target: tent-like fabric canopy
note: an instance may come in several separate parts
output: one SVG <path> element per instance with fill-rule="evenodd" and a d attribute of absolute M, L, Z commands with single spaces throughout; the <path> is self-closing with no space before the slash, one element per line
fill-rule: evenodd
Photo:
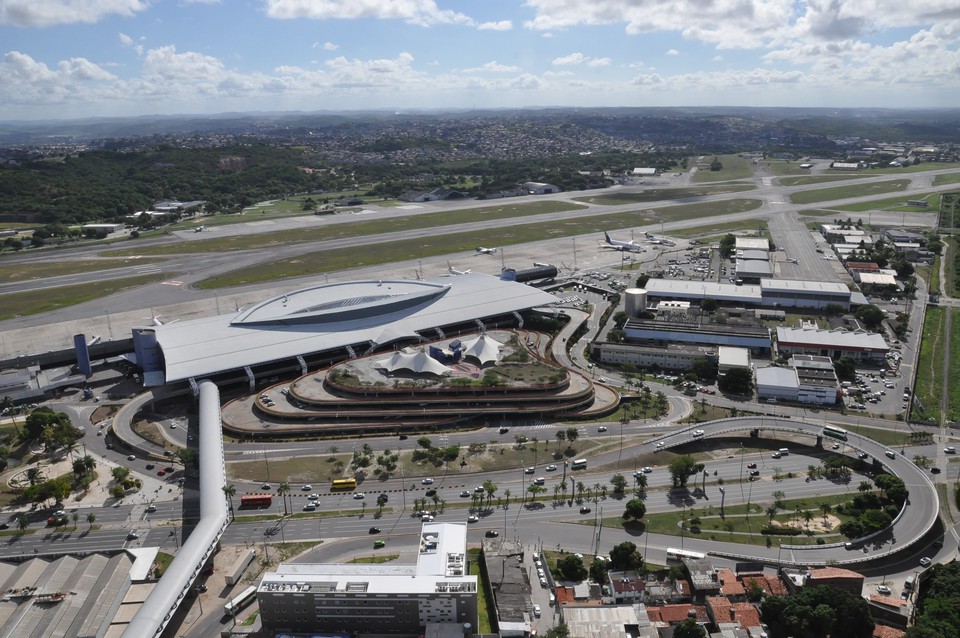
<path fill-rule="evenodd" d="M 451 369 L 432 358 L 422 349 L 422 348 L 414 351 L 407 350 L 395 351 L 391 357 L 377 361 L 376 366 L 390 372 L 401 370 L 406 370 L 418 373 L 428 373 L 440 376 L 451 374 Z"/>
<path fill-rule="evenodd" d="M 499 358 L 500 349 L 504 346 L 484 333 L 473 339 L 463 343 L 463 355 L 473 357 L 479 360 L 482 365 L 492 362 L 496 362 Z"/>

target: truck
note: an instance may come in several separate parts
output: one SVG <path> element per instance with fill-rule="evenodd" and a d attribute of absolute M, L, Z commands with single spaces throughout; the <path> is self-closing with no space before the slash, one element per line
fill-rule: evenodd
<path fill-rule="evenodd" d="M 247 568 L 253 560 L 255 556 L 255 549 L 249 549 L 238 556 L 231 566 L 227 568 L 225 575 L 225 581 L 228 586 L 233 586 L 238 582 Z"/>

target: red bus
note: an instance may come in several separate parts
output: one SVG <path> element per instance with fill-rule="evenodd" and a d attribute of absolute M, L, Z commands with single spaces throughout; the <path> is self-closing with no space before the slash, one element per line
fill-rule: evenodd
<path fill-rule="evenodd" d="M 246 493 L 241 496 L 240 508 L 269 507 L 272 503 L 272 495 L 268 493 Z"/>

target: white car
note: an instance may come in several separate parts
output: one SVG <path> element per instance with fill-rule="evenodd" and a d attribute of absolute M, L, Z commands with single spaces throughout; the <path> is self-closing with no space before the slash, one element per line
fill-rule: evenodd
<path fill-rule="evenodd" d="M 303 485 L 301 488 L 302 491 L 304 491 L 308 492 L 312 490 L 312 486 L 308 484 L 309 485 Z"/>
<path fill-rule="evenodd" d="M 957 449 L 953 446 L 948 446 L 944 448 L 944 452 L 947 454 L 955 454 Z"/>
<path fill-rule="evenodd" d="M 539 604 L 535 604 L 534 607 L 534 613 L 535 617 L 540 617 L 542 612 Z"/>
<path fill-rule="evenodd" d="M 315 493 L 313 493 L 307 496 L 307 498 L 310 500 L 317 500 L 320 498 L 319 494 Z"/>
<path fill-rule="evenodd" d="M 470 523 L 475 523 L 479 521 L 479 517 L 475 515 L 472 515 L 468 517 L 467 522 Z"/>
<path fill-rule="evenodd" d="M 421 480 L 421 484 L 424 485 L 430 485 L 434 483 L 434 479 L 432 478 L 425 478 Z"/>
<path fill-rule="evenodd" d="M 526 475 L 527 474 L 533 474 L 535 471 L 535 467 L 531 466 L 530 467 L 526 467 L 524 471 Z"/>
<path fill-rule="evenodd" d="M 921 566 L 926 567 L 930 565 L 932 561 L 929 557 L 922 557 L 919 562 Z"/>
<path fill-rule="evenodd" d="M 309 502 L 303 506 L 303 511 L 315 511 L 316 509 L 316 504 L 312 502 Z"/>
<path fill-rule="evenodd" d="M 605 426 L 599 426 L 598 428 L 598 432 L 605 432 L 607 431 L 607 427 Z"/>
<path fill-rule="evenodd" d="M 136 460 L 136 456 L 132 454 L 131 454 L 127 456 L 127 460 L 130 461 Z"/>
<path fill-rule="evenodd" d="M 693 436 L 696 437 L 701 437 L 705 435 L 705 431 L 701 429 L 700 429 L 693 431 Z"/>
<path fill-rule="evenodd" d="M 877 591 L 879 594 L 888 596 L 892 594 L 891 589 L 887 586 L 883 584 L 877 585 Z"/>
<path fill-rule="evenodd" d="M 354 500 L 361 500 L 365 498 L 365 493 L 361 492 L 358 492 L 353 495 Z"/>
<path fill-rule="evenodd" d="M 556 465 L 552 464 L 546 466 L 545 470 L 548 471 L 555 471 L 558 469 Z"/>

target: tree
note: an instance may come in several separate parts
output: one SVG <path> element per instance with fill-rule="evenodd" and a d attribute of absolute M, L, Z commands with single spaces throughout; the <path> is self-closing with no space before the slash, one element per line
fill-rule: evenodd
<path fill-rule="evenodd" d="M 544 638 L 569 638 L 569 627 L 565 624 L 560 624 L 551 628 L 544 633 Z"/>
<path fill-rule="evenodd" d="M 703 380 L 711 380 L 717 377 L 718 367 L 717 363 L 707 358 L 699 359 L 693 361 L 692 370 L 698 379 Z"/>
<path fill-rule="evenodd" d="M 852 381 L 854 379 L 856 372 L 856 363 L 853 358 L 847 356 L 841 357 L 834 363 L 835 372 L 840 380 Z"/>
<path fill-rule="evenodd" d="M 625 509 L 622 516 L 624 520 L 640 520 L 645 516 L 646 510 L 645 503 L 640 499 L 636 498 L 628 501 L 625 505 Z"/>
<path fill-rule="evenodd" d="M 582 559 L 573 554 L 568 554 L 557 561 L 556 568 L 557 572 L 564 579 L 577 582 L 584 580 L 588 576 L 588 571 L 584 565 Z"/>
<path fill-rule="evenodd" d="M 762 620 L 768 625 L 770 638 L 785 638 L 790 635 L 799 638 L 817 638 L 827 635 L 855 638 L 869 638 L 873 633 L 874 625 L 865 599 L 850 594 L 843 590 L 830 586 L 802 587 L 799 592 L 789 598 L 774 596 L 766 598 L 761 607 Z"/>
<path fill-rule="evenodd" d="M 557 439 L 558 445 L 558 451 L 562 444 L 566 439 L 566 432 L 563 430 L 558 430 L 555 435 Z"/>
<path fill-rule="evenodd" d="M 388 495 L 385 493 L 380 493 L 377 498 L 377 504 L 380 512 L 382 513 L 383 508 L 387 503 L 389 499 Z"/>
<path fill-rule="evenodd" d="M 610 482 L 613 487 L 614 493 L 619 495 L 624 493 L 626 487 L 628 483 L 624 476 L 620 473 L 617 473 L 611 478 Z"/>
<path fill-rule="evenodd" d="M 283 501 L 284 511 L 285 516 L 289 514 L 286 495 L 291 491 L 290 484 L 286 482 L 282 482 L 279 486 L 277 491 Z"/>
<path fill-rule="evenodd" d="M 872 304 L 868 304 L 863 306 L 858 307 L 853 315 L 868 328 L 874 330 L 879 328 L 885 318 L 885 314 L 882 309 Z"/>
<path fill-rule="evenodd" d="M 752 371 L 750 369 L 737 367 L 729 370 L 723 375 L 719 377 L 717 384 L 719 389 L 725 393 L 737 395 L 751 395 L 754 387 Z"/>
<path fill-rule="evenodd" d="M 629 541 L 625 541 L 613 547 L 610 551 L 611 567 L 617 570 L 640 570 L 643 564 L 643 558 L 634 543 Z"/>
<path fill-rule="evenodd" d="M 579 435 L 577 428 L 568 428 L 566 431 L 566 437 L 571 445 L 578 439 Z"/>
<path fill-rule="evenodd" d="M 716 299 L 712 298 L 704 298 L 701 303 L 701 309 L 705 312 L 711 313 L 716 311 L 719 307 L 719 303 Z"/>
<path fill-rule="evenodd" d="M 221 487 L 224 493 L 228 499 L 231 513 L 231 520 L 235 520 L 235 515 L 233 502 L 233 498 L 236 494 L 236 488 L 233 484 L 228 484 Z"/>
<path fill-rule="evenodd" d="M 705 629 L 693 618 L 688 618 L 675 627 L 673 633 L 673 638 L 706 638 L 707 635 Z"/>
<path fill-rule="evenodd" d="M 95 514 L 91 512 L 86 515 L 86 521 L 88 524 L 88 530 L 92 528 L 92 526 L 96 520 L 96 514 Z"/>
<path fill-rule="evenodd" d="M 602 584 L 606 583 L 607 579 L 608 566 L 606 561 L 603 560 L 599 557 L 595 557 L 591 563 L 589 569 L 589 575 L 592 580 L 598 583 Z"/>
<path fill-rule="evenodd" d="M 691 455 L 678 455 L 671 460 L 669 466 L 672 481 L 674 487 L 686 487 L 688 479 L 692 476 L 697 474 L 703 470 L 703 464 L 698 464 Z"/>

